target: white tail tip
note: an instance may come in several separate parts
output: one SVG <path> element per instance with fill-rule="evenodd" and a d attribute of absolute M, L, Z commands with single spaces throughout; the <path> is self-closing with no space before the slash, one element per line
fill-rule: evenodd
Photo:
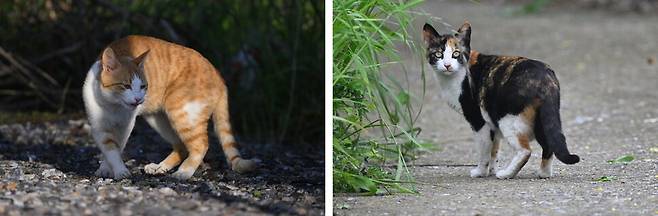
<path fill-rule="evenodd" d="M 245 173 L 250 172 L 255 170 L 257 165 L 253 160 L 249 160 L 240 158 L 237 158 L 233 160 L 232 165 L 232 169 L 237 172 L 240 173 Z"/>

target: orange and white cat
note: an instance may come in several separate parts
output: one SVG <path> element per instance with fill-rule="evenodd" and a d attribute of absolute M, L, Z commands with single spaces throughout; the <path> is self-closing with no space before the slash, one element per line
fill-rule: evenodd
<path fill-rule="evenodd" d="M 227 159 L 233 170 L 241 173 L 253 170 L 256 166 L 255 162 L 241 158 L 237 145 L 232 134 L 229 118 L 227 88 L 215 67 L 199 53 L 192 49 L 151 37 L 141 36 L 129 36 L 111 43 L 103 51 L 99 61 L 94 63 L 87 75 L 83 89 L 83 97 L 91 128 L 93 138 L 102 152 L 103 158 L 95 175 L 119 179 L 131 176 L 121 157 L 121 153 L 133 128 L 136 116 L 141 116 L 168 142 L 173 146 L 173 150 L 162 162 L 149 164 L 144 167 L 144 171 L 149 174 L 163 174 L 180 164 L 177 171 L 172 176 L 179 179 L 189 179 L 202 161 L 208 149 L 208 137 L 207 130 L 208 122 L 212 116 L 216 132 L 220 137 L 221 145 Z"/>

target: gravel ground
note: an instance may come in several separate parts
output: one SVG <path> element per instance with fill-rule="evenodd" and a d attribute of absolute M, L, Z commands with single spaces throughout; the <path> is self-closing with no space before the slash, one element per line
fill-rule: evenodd
<path fill-rule="evenodd" d="M 255 145 L 243 144 L 242 150 L 248 158 L 257 158 L 261 161 L 259 170 L 255 173 L 241 175 L 229 170 L 215 136 L 211 140 L 211 147 L 202 165 L 190 181 L 182 182 L 166 176 L 151 176 L 143 173 L 144 165 L 162 160 L 172 148 L 140 119 L 127 145 L 124 157 L 133 177 L 118 181 L 95 177 L 92 173 L 97 169 L 100 153 L 93 143 L 84 120 L 74 120 L 38 123 L 0 125 L 0 215 L 224 215 L 268 215 L 272 214 L 293 215 L 324 215 L 324 156 L 321 150 L 315 149 L 291 151 L 275 145 Z"/>
<path fill-rule="evenodd" d="M 582 161 L 575 165 L 566 165 L 559 162 L 554 163 L 554 178 L 538 179 L 535 173 L 539 166 L 541 153 L 539 145 L 534 142 L 530 147 L 535 150 L 530 160 L 515 179 L 499 180 L 494 177 L 474 179 L 468 176 L 475 159 L 475 150 L 469 126 L 463 118 L 448 108 L 438 95 L 438 81 L 429 78 L 428 95 L 424 98 L 425 106 L 419 125 L 423 130 L 422 137 L 439 145 L 443 150 L 423 155 L 413 163 L 411 169 L 419 183 L 416 187 L 419 195 L 401 194 L 385 196 L 356 196 L 349 194 L 334 195 L 334 212 L 338 215 L 598 215 L 658 215 L 658 105 L 658 24 L 658 16 L 645 16 L 578 9 L 557 8 L 538 14 L 516 17 L 505 14 L 508 6 L 482 3 L 445 1 L 430 1 L 419 8 L 457 27 L 466 19 L 472 24 L 472 48 L 484 53 L 518 55 L 539 59 L 551 65 L 558 75 L 562 88 L 562 120 L 570 151 L 581 156 Z M 512 156 L 507 145 L 502 143 L 499 155 L 499 166 L 508 164 Z M 636 159 L 628 164 L 609 164 L 605 161 L 632 154 Z M 419 15 L 416 25 L 420 28 L 427 18 Z M 610 177 L 611 181 L 604 182 L 594 181 L 604 176 Z M 411 80 L 419 80 L 419 73 L 412 73 Z M 443 34 L 448 30 L 444 27 L 438 27 Z M 421 71 L 418 67 L 409 71 Z M 416 82 L 411 86 L 421 86 Z"/>

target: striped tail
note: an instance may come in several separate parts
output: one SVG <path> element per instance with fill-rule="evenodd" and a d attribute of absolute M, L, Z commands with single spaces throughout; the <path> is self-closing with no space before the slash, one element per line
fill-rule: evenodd
<path fill-rule="evenodd" d="M 256 168 L 256 163 L 251 160 L 243 159 L 240 155 L 237 144 L 233 136 L 230 124 L 229 115 L 228 102 L 227 91 L 222 91 L 220 101 L 213 114 L 213 118 L 214 126 L 216 132 L 219 136 L 221 141 L 221 146 L 227 160 L 228 164 L 230 164 L 232 169 L 233 170 L 239 173 L 244 173 L 252 171 Z"/>

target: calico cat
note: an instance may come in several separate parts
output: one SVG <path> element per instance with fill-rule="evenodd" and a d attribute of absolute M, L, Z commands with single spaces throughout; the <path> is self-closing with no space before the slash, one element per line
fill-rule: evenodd
<path fill-rule="evenodd" d="M 130 173 L 121 159 L 121 153 L 133 128 L 136 116 L 141 116 L 168 142 L 173 146 L 173 150 L 162 162 L 149 164 L 144 167 L 144 171 L 149 174 L 163 174 L 180 164 L 177 171 L 171 175 L 179 179 L 189 179 L 202 161 L 208 149 L 208 137 L 207 133 L 208 121 L 212 117 L 216 133 L 220 136 L 221 144 L 227 160 L 233 170 L 241 173 L 253 170 L 256 164 L 250 160 L 242 159 L 233 136 L 229 120 L 227 90 L 223 80 L 211 63 L 195 50 L 155 38 L 143 36 L 129 36 L 111 43 L 103 51 L 99 60 L 94 63 L 87 75 L 83 89 L 83 96 L 93 138 L 102 152 L 103 158 L 95 175 L 103 177 L 111 177 L 117 179 L 128 177 Z"/>
<path fill-rule="evenodd" d="M 552 154 L 565 164 L 575 164 L 581 159 L 577 156 L 569 153 L 562 130 L 559 111 L 560 105 L 559 84 L 555 73 L 548 65 L 536 60 L 520 57 L 489 55 L 482 54 L 470 49 L 471 25 L 466 21 L 454 35 L 440 35 L 429 23 L 423 26 L 423 38 L 427 46 L 427 59 L 439 78 L 442 98 L 456 111 L 462 113 L 474 132 L 476 145 L 479 149 L 477 167 L 471 170 L 470 177 L 485 177 L 494 173 L 500 179 L 513 178 L 527 162 L 531 154 L 529 142 L 536 139 L 542 148 L 542 159 L 538 174 L 540 178 L 549 178 L 552 174 Z M 496 171 L 496 158 L 500 139 L 505 139 L 515 152 L 513 159 L 505 169 Z"/>

